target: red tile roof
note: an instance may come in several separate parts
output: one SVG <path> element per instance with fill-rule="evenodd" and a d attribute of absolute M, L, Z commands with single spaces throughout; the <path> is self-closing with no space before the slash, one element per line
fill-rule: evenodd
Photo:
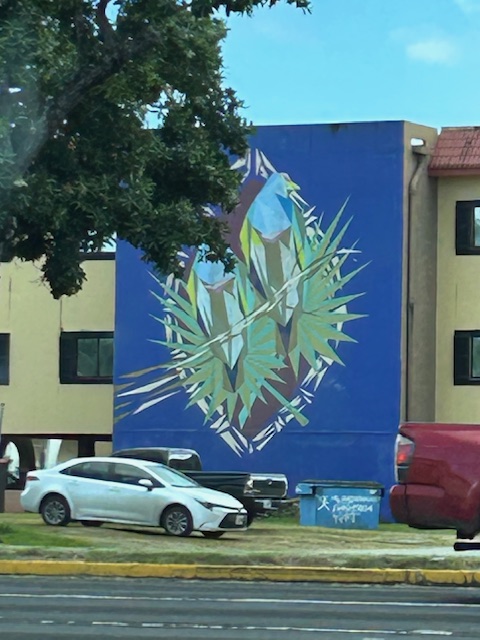
<path fill-rule="evenodd" d="M 436 176 L 473 175 L 480 175 L 480 127 L 453 127 L 451 128 L 443 128 L 438 138 L 429 166 L 429 175 Z"/>

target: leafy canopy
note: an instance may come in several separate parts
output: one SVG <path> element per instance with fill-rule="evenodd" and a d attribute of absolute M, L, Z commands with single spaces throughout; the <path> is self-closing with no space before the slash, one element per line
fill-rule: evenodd
<path fill-rule="evenodd" d="M 246 152 L 248 129 L 239 112 L 242 104 L 233 90 L 223 84 L 221 46 L 227 31 L 219 12 L 251 14 L 256 7 L 276 5 L 275 0 L 0 0 L 0 253 L 4 260 L 15 256 L 27 261 L 44 257 L 43 274 L 56 298 L 78 292 L 84 279 L 80 251 L 98 250 L 114 234 L 140 249 L 162 272 L 181 271 L 177 256 L 181 245 L 209 245 L 212 258 L 220 258 L 229 266 L 221 221 L 204 213 L 205 204 L 217 204 L 228 212 L 235 206 L 240 177 L 230 169 L 228 154 L 240 155 Z M 283 0 L 308 11 L 310 0 Z"/>

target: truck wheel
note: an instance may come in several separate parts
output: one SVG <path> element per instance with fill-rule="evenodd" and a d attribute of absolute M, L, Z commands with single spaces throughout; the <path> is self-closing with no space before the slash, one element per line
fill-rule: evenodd
<path fill-rule="evenodd" d="M 40 508 L 40 513 L 46 525 L 53 526 L 67 526 L 71 518 L 70 509 L 68 503 L 64 497 L 58 494 L 50 494 L 45 497 L 42 502 Z"/>
<path fill-rule="evenodd" d="M 458 539 L 465 539 L 472 540 L 475 536 L 475 534 L 471 534 L 464 532 L 466 531 L 458 530 L 456 533 Z"/>
<path fill-rule="evenodd" d="M 189 536 L 193 529 L 193 524 L 192 517 L 187 508 L 181 505 L 174 505 L 167 508 L 162 515 L 161 525 L 165 530 L 168 535 L 177 536 Z"/>

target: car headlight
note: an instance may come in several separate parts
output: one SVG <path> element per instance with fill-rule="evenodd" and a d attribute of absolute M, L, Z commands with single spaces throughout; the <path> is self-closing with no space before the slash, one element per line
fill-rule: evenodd
<path fill-rule="evenodd" d="M 223 505 L 222 505 L 211 503 L 206 501 L 198 500 L 200 499 L 195 499 L 197 502 L 207 509 L 211 510 L 215 508 L 227 508 Z"/>

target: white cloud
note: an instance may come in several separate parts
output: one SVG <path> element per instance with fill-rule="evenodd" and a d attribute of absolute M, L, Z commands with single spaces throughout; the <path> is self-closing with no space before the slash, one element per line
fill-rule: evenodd
<path fill-rule="evenodd" d="M 445 37 L 431 37 L 410 42 L 406 46 L 406 53 L 409 58 L 431 64 L 443 64 L 445 65 L 452 64 L 458 59 L 458 51 L 456 45 L 449 39 Z"/>
<path fill-rule="evenodd" d="M 458 61 L 461 55 L 462 47 L 458 41 L 442 30 L 430 25 L 417 25 L 414 27 L 403 27 L 395 30 L 390 33 L 390 38 L 395 42 L 403 47 L 408 58 L 429 64 L 451 65 Z"/>
<path fill-rule="evenodd" d="M 480 0 L 454 0 L 454 1 L 462 11 L 468 14 L 474 13 L 476 12 L 480 12 Z"/>

